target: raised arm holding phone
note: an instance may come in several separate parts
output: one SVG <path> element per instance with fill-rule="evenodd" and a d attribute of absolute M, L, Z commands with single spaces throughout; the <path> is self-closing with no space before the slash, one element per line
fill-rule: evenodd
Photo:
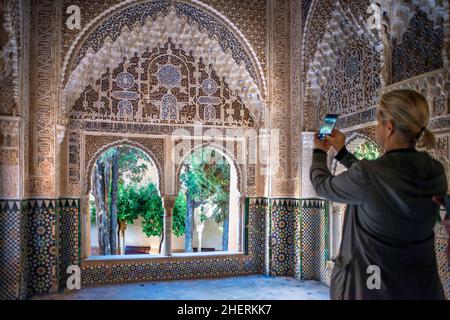
<path fill-rule="evenodd" d="M 398 90 L 382 95 L 377 113 L 376 140 L 385 153 L 379 159 L 371 161 L 364 160 L 358 161 L 345 147 L 345 137 L 339 130 L 335 129 L 321 141 L 318 131 L 315 136 L 315 147 L 310 174 L 311 181 L 318 195 L 330 201 L 348 203 L 344 223 L 342 241 L 339 254 L 336 260 L 331 280 L 331 299 L 445 299 L 443 288 L 438 275 L 433 228 L 439 216 L 439 206 L 432 197 L 446 194 L 448 186 L 444 168 L 441 163 L 431 158 L 428 153 L 416 151 L 416 146 L 429 148 L 435 145 L 434 134 L 426 128 L 429 118 L 429 110 L 427 101 L 423 96 L 413 90 Z M 337 153 L 335 157 L 349 170 L 339 175 L 333 177 L 326 164 L 327 153 L 332 146 Z M 371 270 L 379 270 L 379 283 L 370 283 Z"/>

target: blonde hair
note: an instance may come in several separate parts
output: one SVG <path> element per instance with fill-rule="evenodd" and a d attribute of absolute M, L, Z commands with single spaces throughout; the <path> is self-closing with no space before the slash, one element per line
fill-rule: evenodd
<path fill-rule="evenodd" d="M 434 135 L 427 127 L 430 115 L 428 102 L 423 95 L 415 91 L 414 90 L 403 90 L 397 90 L 386 93 L 381 97 L 379 107 L 379 117 L 383 120 L 392 120 L 397 128 L 408 138 L 410 142 L 416 144 L 420 148 L 425 148 L 429 149 L 435 147 L 436 143 L 436 140 Z"/>

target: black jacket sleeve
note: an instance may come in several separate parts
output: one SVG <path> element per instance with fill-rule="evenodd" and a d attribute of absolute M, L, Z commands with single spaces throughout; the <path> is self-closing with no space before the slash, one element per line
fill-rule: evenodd
<path fill-rule="evenodd" d="M 325 152 L 318 150 L 314 150 L 312 164 L 310 170 L 310 176 L 311 182 L 317 194 L 325 199 L 337 202 L 356 204 L 361 204 L 364 199 L 367 183 L 367 175 L 363 163 L 351 154 L 347 152 L 341 160 L 341 163 L 349 169 L 338 176 L 333 176 L 329 170 L 326 161 L 327 155 Z"/>

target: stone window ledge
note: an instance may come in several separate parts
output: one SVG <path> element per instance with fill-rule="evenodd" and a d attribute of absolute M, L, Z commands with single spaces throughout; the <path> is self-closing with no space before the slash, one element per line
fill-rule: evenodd
<path fill-rule="evenodd" d="M 163 262 L 177 260 L 183 260 L 187 259 L 191 260 L 209 258 L 228 258 L 233 257 L 242 258 L 247 256 L 242 252 L 201 252 L 197 253 L 174 253 L 170 256 L 167 256 L 159 254 L 146 254 L 124 255 L 96 256 L 91 256 L 84 259 L 82 265 L 91 265 L 109 263 L 120 263 L 124 262 L 128 263 L 133 262 L 141 262 L 145 261 L 152 262 Z"/>

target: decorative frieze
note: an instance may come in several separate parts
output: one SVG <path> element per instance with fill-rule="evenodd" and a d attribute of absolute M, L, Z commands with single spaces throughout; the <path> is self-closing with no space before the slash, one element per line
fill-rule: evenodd
<path fill-rule="evenodd" d="M 425 96 L 430 107 L 430 113 L 431 117 L 430 124 L 431 129 L 440 129 L 448 127 L 448 115 L 450 111 L 449 107 L 450 103 L 449 97 L 450 77 L 450 67 L 445 67 L 422 75 L 387 86 L 381 91 L 384 93 L 389 92 L 394 90 L 405 89 L 415 90 Z"/>
<path fill-rule="evenodd" d="M 56 74 L 58 69 L 57 44 L 60 32 L 56 18 L 58 13 L 60 3 L 52 0 L 41 0 L 32 3 L 31 11 L 33 11 L 31 27 L 32 33 L 31 42 L 30 95 L 31 99 L 29 129 L 29 145 L 30 149 L 29 162 L 30 175 L 25 184 L 28 189 L 25 193 L 31 195 L 46 196 L 55 194 L 55 144 L 56 140 L 55 131 L 55 113 L 57 101 L 57 83 Z"/>

